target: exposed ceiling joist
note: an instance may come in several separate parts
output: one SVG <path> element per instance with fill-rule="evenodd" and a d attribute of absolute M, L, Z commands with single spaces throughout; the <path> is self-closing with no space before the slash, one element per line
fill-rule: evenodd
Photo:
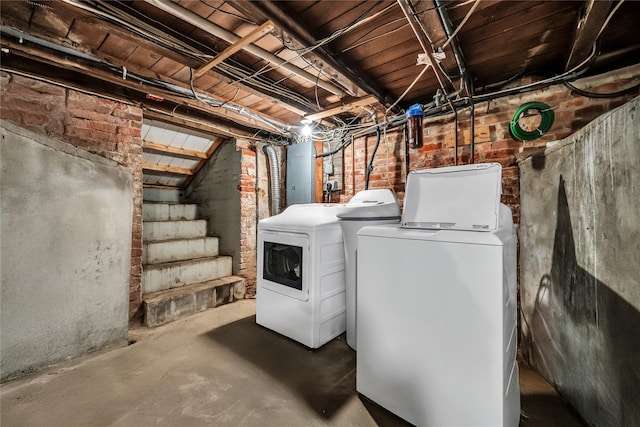
<path fill-rule="evenodd" d="M 428 41 L 430 41 L 432 48 L 438 50 L 440 54 L 444 54 L 444 58 L 438 61 L 444 72 L 448 77 L 465 74 L 469 72 L 462 56 L 458 51 L 456 38 L 450 41 L 446 25 L 450 26 L 450 22 L 445 10 L 440 7 L 439 2 L 432 0 L 426 0 L 418 2 L 411 2 L 416 12 L 416 17 L 419 21 Z M 464 85 L 460 82 L 459 92 L 463 95 L 467 95 Z M 443 22 L 442 16 L 444 16 L 447 22 Z"/>
<path fill-rule="evenodd" d="M 349 90 L 349 94 L 353 96 L 363 96 L 368 93 L 373 94 L 381 101 L 385 101 L 385 94 L 382 89 L 363 77 L 363 73 L 352 65 L 346 64 L 329 46 L 325 45 L 304 54 L 307 58 L 327 75 L 331 76 L 336 81 Z M 319 41 L 305 28 L 304 24 L 293 19 L 276 4 L 271 1 L 252 1 L 234 0 L 228 2 L 239 11 L 248 15 L 270 20 L 283 32 L 283 37 L 288 39 L 294 49 L 303 49 L 318 45 Z"/>
<path fill-rule="evenodd" d="M 449 78 L 437 64 L 437 60 L 434 55 L 430 40 L 422 29 L 421 23 L 416 15 L 416 12 L 410 0 L 397 0 L 403 12 L 422 48 L 424 52 L 428 57 L 431 64 L 431 67 L 443 91 L 447 94 L 454 92 L 457 90 Z"/>
<path fill-rule="evenodd" d="M 137 36 L 123 28 L 114 25 L 108 24 L 94 17 L 87 17 L 85 21 L 98 28 L 110 33 L 116 34 L 117 36 L 129 41 L 133 42 L 150 51 L 158 51 L 161 55 L 171 59 L 179 63 L 184 63 L 193 67 L 197 67 L 196 63 L 192 60 L 190 60 L 180 53 L 164 47 L 145 38 Z M 250 84 L 235 80 L 214 69 L 210 69 L 206 74 L 212 77 L 228 84 L 232 84 L 239 89 L 252 95 L 259 96 L 269 103 L 279 106 L 301 116 L 307 113 L 308 109 L 290 100 L 284 100 L 253 88 Z M 199 82 L 196 77 L 193 84 L 197 87 Z M 132 64 L 127 64 L 130 69 Z"/>
<path fill-rule="evenodd" d="M 185 188 L 191 183 L 200 170 L 204 167 L 208 160 L 218 149 L 225 141 L 225 139 L 218 137 L 211 145 L 208 150 L 206 154 L 207 158 L 200 161 L 196 166 L 193 171 L 193 175 L 187 177 L 183 184 Z"/>
<path fill-rule="evenodd" d="M 241 37 L 219 26 L 197 14 L 173 2 L 167 2 L 160 0 L 145 0 L 145 1 L 166 12 L 193 25 L 198 28 L 226 41 L 229 43 L 235 43 L 239 41 Z M 252 54 L 309 82 L 315 84 L 323 89 L 340 96 L 344 96 L 344 90 L 330 82 L 320 79 L 316 76 L 265 50 L 253 44 L 249 44 L 243 48 Z"/>
<path fill-rule="evenodd" d="M 417 16 L 420 21 L 427 38 L 434 48 L 441 47 L 447 40 L 447 33 L 438 13 L 437 8 L 433 0 L 424 0 L 424 1 L 413 3 Z M 444 49 L 445 59 L 441 61 L 444 69 L 449 73 L 455 72 L 455 62 L 450 44 Z"/>
<path fill-rule="evenodd" d="M 145 150 L 168 154 L 175 155 L 179 157 L 195 159 L 207 159 L 207 153 L 189 149 L 157 143 L 155 142 L 144 140 L 143 143 L 143 149 Z"/>
<path fill-rule="evenodd" d="M 150 171 L 167 173 L 171 174 L 191 176 L 194 172 L 190 169 L 172 166 L 166 165 L 162 165 L 145 162 L 143 162 L 142 167 L 143 171 Z"/>
<path fill-rule="evenodd" d="M 609 0 L 588 0 L 585 5 L 584 15 L 580 20 L 577 25 L 576 33 L 565 70 L 570 70 L 585 61 L 591 54 L 593 47 L 610 12 L 613 1 Z"/>
<path fill-rule="evenodd" d="M 334 116 L 338 114 L 348 112 L 356 108 L 367 106 L 378 102 L 377 97 L 370 95 L 371 96 L 364 97 L 344 105 L 343 105 L 320 112 L 305 116 L 303 120 L 313 121 L 317 121 L 324 118 Z"/>
<path fill-rule="evenodd" d="M 200 77 L 208 71 L 228 58 L 235 53 L 241 50 L 246 46 L 258 40 L 263 37 L 274 28 L 272 21 L 267 20 L 267 21 L 255 29 L 250 33 L 236 42 L 220 53 L 213 59 L 200 67 L 194 72 L 194 77 Z"/>
<path fill-rule="evenodd" d="M 156 184 L 146 183 L 145 181 L 144 186 L 146 188 L 169 189 L 182 188 L 183 188 L 183 184 Z"/>
<path fill-rule="evenodd" d="M 189 128 L 227 137 L 235 137 L 240 136 L 232 129 L 208 120 L 210 119 L 199 118 L 196 116 L 184 116 L 172 110 L 165 110 L 145 105 L 144 107 L 144 117 L 147 118 L 170 123 L 183 127 Z"/>
<path fill-rule="evenodd" d="M 216 117 L 221 117 L 236 123 L 242 124 L 248 127 L 262 129 L 273 133 L 273 128 L 265 124 L 225 109 L 214 107 L 204 102 L 179 96 L 174 94 L 168 90 L 150 86 L 142 83 L 123 78 L 112 73 L 101 70 L 93 66 L 83 64 L 66 56 L 59 55 L 33 47 L 29 47 L 26 43 L 18 43 L 3 39 L 2 45 L 8 48 L 13 54 L 20 55 L 39 61 L 51 62 L 62 68 L 87 73 L 112 84 L 137 91 L 144 94 L 148 93 L 159 94 L 165 99 L 175 103 L 189 106 Z M 250 131 L 237 127 L 229 127 L 234 133 L 250 135 Z"/>

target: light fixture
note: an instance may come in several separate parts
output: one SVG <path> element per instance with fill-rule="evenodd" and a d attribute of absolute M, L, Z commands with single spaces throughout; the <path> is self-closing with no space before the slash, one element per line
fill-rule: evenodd
<path fill-rule="evenodd" d="M 302 129 L 302 135 L 305 136 L 311 136 L 312 131 L 310 126 L 308 124 L 304 124 L 303 128 Z"/>

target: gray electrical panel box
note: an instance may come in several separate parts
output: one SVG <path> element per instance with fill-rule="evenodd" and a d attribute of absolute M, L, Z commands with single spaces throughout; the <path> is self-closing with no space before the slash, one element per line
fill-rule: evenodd
<path fill-rule="evenodd" d="M 315 203 L 315 145 L 311 142 L 304 142 L 291 145 L 287 148 L 286 179 L 286 202 L 287 206 L 295 204 Z"/>

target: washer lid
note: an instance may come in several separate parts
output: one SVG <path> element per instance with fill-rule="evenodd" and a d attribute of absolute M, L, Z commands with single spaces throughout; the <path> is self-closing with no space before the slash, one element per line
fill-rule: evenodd
<path fill-rule="evenodd" d="M 311 230 L 333 226 L 339 226 L 336 214 L 344 204 L 314 204 L 297 204 L 287 207 L 282 213 L 268 218 L 263 219 L 258 223 L 263 227 L 291 228 Z"/>
<path fill-rule="evenodd" d="M 401 223 L 402 227 L 409 228 L 444 229 L 482 231 L 492 231 L 498 228 L 501 187 L 501 165 L 497 163 L 485 163 L 423 170 L 412 172 L 408 175 L 405 197 L 403 217 Z"/>
<path fill-rule="evenodd" d="M 338 212 L 337 217 L 343 220 L 352 220 L 361 219 L 365 220 L 382 219 L 400 219 L 400 209 L 395 196 L 391 190 L 387 189 L 376 189 L 372 190 L 364 190 L 359 192 L 344 206 Z"/>

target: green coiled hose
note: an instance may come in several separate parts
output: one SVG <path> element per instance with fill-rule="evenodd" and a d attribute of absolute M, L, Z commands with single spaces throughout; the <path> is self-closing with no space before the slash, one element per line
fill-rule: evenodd
<path fill-rule="evenodd" d="M 515 139 L 523 141 L 530 141 L 540 137 L 549 131 L 554 121 L 554 112 L 547 104 L 540 102 L 529 102 L 523 104 L 517 108 L 510 122 L 510 132 Z M 538 111 L 541 117 L 541 121 L 539 127 L 532 131 L 527 131 L 521 128 L 518 122 L 522 114 L 526 111 L 534 109 Z"/>

